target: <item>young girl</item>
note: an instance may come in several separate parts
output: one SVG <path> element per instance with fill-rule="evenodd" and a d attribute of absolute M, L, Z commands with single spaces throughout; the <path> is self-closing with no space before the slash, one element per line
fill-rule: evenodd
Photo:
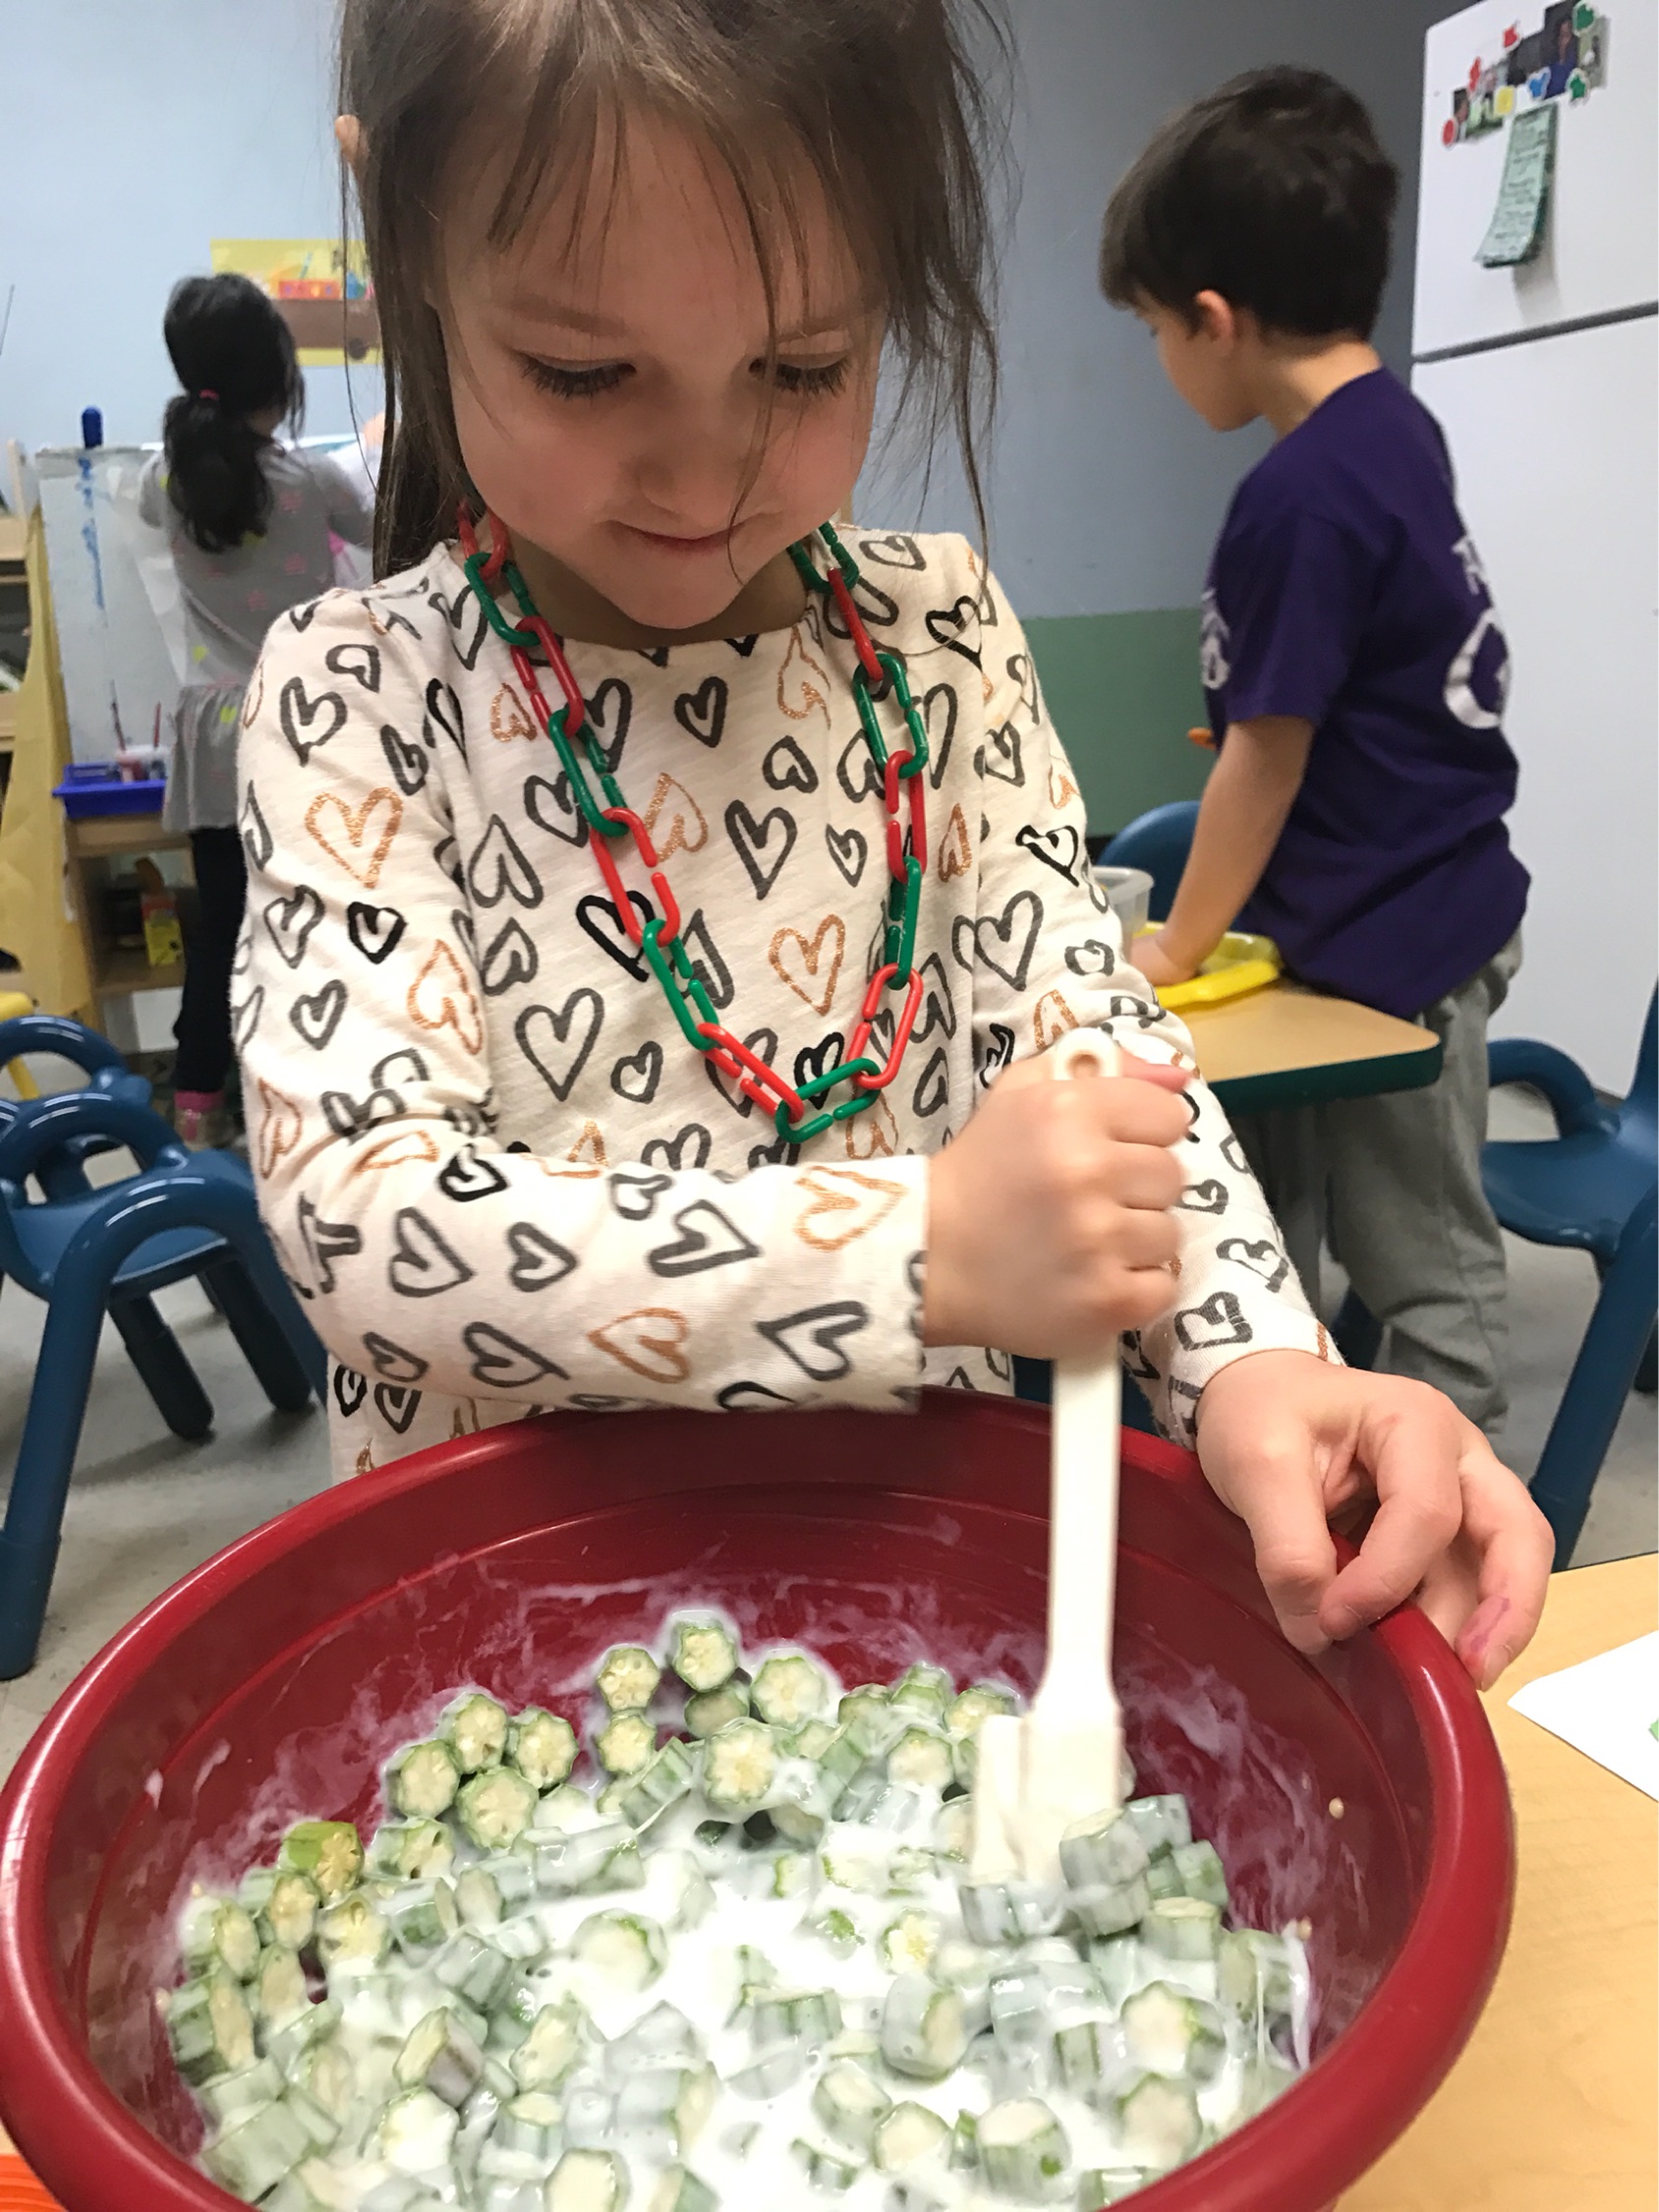
<path fill-rule="evenodd" d="M 186 978 L 176 1029 L 175 1122 L 186 1142 L 196 1145 L 228 1139 L 223 1088 L 233 1061 L 229 1010 L 231 962 L 244 910 L 247 878 L 235 824 L 237 732 L 245 689 L 270 620 L 333 583 L 330 532 L 358 546 L 369 543 L 372 507 L 337 463 L 277 444 L 277 428 L 300 422 L 305 392 L 290 331 L 270 300 L 245 276 L 185 278 L 171 294 L 164 322 L 165 342 L 184 390 L 165 410 L 163 450 L 140 485 L 143 519 L 168 531 L 184 605 L 193 677 L 180 696 L 163 811 L 165 827 L 190 831 L 199 912 L 187 946 Z"/>
<path fill-rule="evenodd" d="M 1486 1680 L 1535 1625 L 1550 1554 L 1544 1524 L 1474 1429 L 1430 1391 L 1336 1365 L 1214 1097 L 1169 1073 L 1191 1049 L 1131 967 L 1086 864 L 1083 810 L 1013 612 L 965 541 L 822 526 L 849 497 L 869 439 L 878 362 L 970 429 L 987 341 L 973 83 L 941 0 L 347 0 L 341 138 L 357 177 L 386 349 L 388 400 L 373 589 L 299 607 L 274 626 L 247 698 L 241 824 L 255 886 L 235 1014 L 266 1220 L 331 1350 L 336 1472 L 366 1471 L 422 1445 L 544 1408 L 910 1406 L 922 1381 L 1006 1391 L 1011 1352 L 1065 1355 L 1123 1336 L 1131 1370 L 1255 1534 L 1263 1576 L 1288 1634 L 1311 1651 L 1416 1591 Z M 1100 1024 L 1164 1077 L 1053 1084 L 1036 1056 L 1074 1023 Z M 1326 1515 L 1381 1503 L 1359 1560 L 1337 1574 Z"/>

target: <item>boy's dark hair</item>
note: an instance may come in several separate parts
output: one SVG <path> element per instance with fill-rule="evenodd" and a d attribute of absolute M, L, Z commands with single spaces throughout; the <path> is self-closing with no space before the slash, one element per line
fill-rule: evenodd
<path fill-rule="evenodd" d="M 995 327 L 988 300 L 992 225 L 985 163 L 1003 136 L 997 99 L 977 66 L 1006 57 L 1000 0 L 342 0 L 338 107 L 363 127 L 357 189 L 379 320 L 385 384 L 385 434 L 375 512 L 374 566 L 380 576 L 417 562 L 454 530 L 457 502 L 471 495 L 453 417 L 443 323 L 442 220 L 469 174 L 491 165 L 501 184 L 488 212 L 488 244 L 506 249 L 561 186 L 572 187 L 573 230 L 585 202 L 616 191 L 629 113 L 647 113 L 690 132 L 733 180 L 772 309 L 784 261 L 802 255 L 808 198 L 821 191 L 845 227 L 853 260 L 886 317 L 897 411 L 913 392 L 922 397 L 918 433 L 953 424 L 983 529 L 984 504 L 974 439 L 995 406 Z"/>
<path fill-rule="evenodd" d="M 262 534 L 268 523 L 272 496 L 261 464 L 267 438 L 247 418 L 278 408 L 297 425 L 303 414 L 304 384 L 291 332 L 271 299 L 242 274 L 189 277 L 174 286 L 163 321 L 167 350 L 184 390 L 167 404 L 163 432 L 169 496 L 193 541 L 205 552 L 233 551 L 250 534 Z"/>
<path fill-rule="evenodd" d="M 1103 291 L 1118 307 L 1154 303 L 1189 317 L 1198 292 L 1213 289 L 1235 308 L 1248 309 L 1266 331 L 1302 336 L 1370 335 L 1388 272 L 1399 177 L 1358 98 L 1324 72 L 1278 66 L 1237 77 L 1167 122 L 1118 184 L 1106 212 L 1100 268 Z"/>

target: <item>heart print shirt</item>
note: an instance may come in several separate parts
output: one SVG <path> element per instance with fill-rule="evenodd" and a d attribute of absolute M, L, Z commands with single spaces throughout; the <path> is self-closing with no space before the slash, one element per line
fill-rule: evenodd
<path fill-rule="evenodd" d="M 283 1265 L 331 1354 L 329 1415 L 336 1476 L 366 1471 L 418 1447 L 539 1411 L 675 1405 L 748 1412 L 837 1402 L 903 1410 L 924 1382 L 1006 1393 L 1012 1363 L 997 1348 L 923 1349 L 927 1158 L 959 1132 L 996 1074 L 1078 1024 L 1097 1024 L 1145 1057 L 1191 1062 L 1190 1039 L 1132 967 L 1087 860 L 1082 804 L 1016 618 L 963 539 L 851 533 L 862 611 L 877 645 L 901 654 L 928 730 L 928 854 L 914 957 L 924 982 L 909 1050 L 874 1108 L 797 1146 L 689 1046 L 607 891 L 559 762 L 450 548 L 365 592 L 336 591 L 277 618 L 248 691 L 238 780 L 251 893 L 232 1005 L 262 1211 Z M 681 911 L 684 948 L 726 1026 L 795 1081 L 836 1064 L 881 956 L 887 876 L 883 794 L 849 683 L 855 657 L 832 605 L 817 597 L 792 628 L 650 652 L 572 644 L 569 657 L 616 780 L 650 830 Z M 1221 1107 L 1197 1081 L 1189 1089 L 1181 1248 L 1168 1312 L 1123 1348 L 1167 1433 L 1190 1443 L 1199 1392 L 1221 1365 L 1261 1348 L 1330 1353 Z M 630 846 L 618 863 L 637 915 L 657 911 Z M 885 1058 L 899 1001 L 888 992 L 871 1046 Z"/>

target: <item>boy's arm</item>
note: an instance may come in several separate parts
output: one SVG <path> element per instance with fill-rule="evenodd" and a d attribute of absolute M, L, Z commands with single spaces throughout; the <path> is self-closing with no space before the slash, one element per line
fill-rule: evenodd
<path fill-rule="evenodd" d="M 1304 718 L 1273 715 L 1230 725 L 1201 804 L 1190 855 L 1168 919 L 1155 935 L 1139 940 L 1132 950 L 1136 966 L 1155 987 L 1182 982 L 1197 972 L 1256 888 L 1289 814 L 1304 774 L 1315 726 Z"/>

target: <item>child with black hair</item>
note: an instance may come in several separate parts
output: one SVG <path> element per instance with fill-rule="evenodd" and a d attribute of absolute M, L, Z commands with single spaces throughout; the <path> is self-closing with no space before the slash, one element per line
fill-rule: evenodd
<path fill-rule="evenodd" d="M 1212 561 L 1202 607 L 1202 674 L 1220 755 L 1203 799 L 1189 861 L 1167 922 L 1135 948 L 1136 963 L 1156 986 L 1191 977 L 1234 919 L 1277 940 L 1292 976 L 1432 1027 L 1444 1043 L 1443 1073 L 1429 1088 L 1249 1118 L 1237 1124 L 1314 1304 L 1324 1234 L 1384 1334 L 1383 1364 L 1439 1387 L 1489 1432 L 1503 1415 L 1504 1249 L 1478 1171 L 1487 1103 L 1486 1028 L 1517 964 L 1528 879 L 1505 833 L 1517 768 L 1502 729 L 1509 658 L 1478 555 L 1458 509 L 1450 459 L 1438 423 L 1388 371 L 1369 342 L 1387 273 L 1398 178 L 1359 100 L 1321 73 L 1280 67 L 1237 79 L 1166 124 L 1117 188 L 1106 215 L 1101 276 L 1108 298 L 1142 317 L 1174 389 L 1219 432 L 1266 419 L 1278 441 L 1236 491 Z"/>
<path fill-rule="evenodd" d="M 146 468 L 140 494 L 142 517 L 168 532 L 181 593 L 192 672 L 178 702 L 162 823 L 190 834 L 198 894 L 197 916 L 189 934 L 182 1005 L 176 1026 L 175 1124 L 192 1146 L 228 1140 L 224 1095 L 234 1052 L 229 1002 L 231 965 L 246 900 L 246 869 L 237 828 L 236 756 L 244 694 L 270 621 L 334 584 L 331 535 L 360 546 L 370 541 L 372 506 L 336 461 L 277 442 L 277 430 L 302 420 L 305 389 L 292 335 L 272 301 L 246 276 L 225 274 L 181 280 L 168 300 L 163 336 L 184 390 L 165 409 L 163 453 Z"/>

